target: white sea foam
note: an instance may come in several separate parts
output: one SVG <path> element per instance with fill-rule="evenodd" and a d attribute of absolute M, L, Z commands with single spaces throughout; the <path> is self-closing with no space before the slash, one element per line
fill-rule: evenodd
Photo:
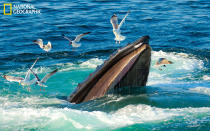
<path fill-rule="evenodd" d="M 190 91 L 203 94 L 210 95 L 210 88 L 206 87 L 194 87 L 196 88 L 191 88 L 189 89 Z"/>
<path fill-rule="evenodd" d="M 204 64 L 203 61 L 196 58 L 187 54 L 183 53 L 168 52 L 158 51 L 152 51 L 152 57 L 151 68 L 148 81 L 148 85 L 162 84 L 177 83 L 181 82 L 182 84 L 182 80 L 185 79 L 192 78 L 193 72 L 197 70 L 201 70 L 204 68 Z M 161 67 L 162 70 L 159 70 L 159 67 L 155 67 L 155 64 L 158 59 L 163 57 L 173 62 L 173 64 L 168 65 L 165 67 Z"/>
<path fill-rule="evenodd" d="M 174 63 L 170 65 L 168 65 L 168 68 L 173 69 L 175 71 L 182 71 L 187 70 L 202 69 L 204 66 L 204 64 L 202 60 L 197 59 L 194 57 L 184 53 L 167 52 L 164 52 L 160 50 L 161 51 L 152 51 L 152 67 L 154 67 L 154 63 L 160 58 L 166 58 Z M 173 68 L 170 68 L 171 67 Z"/>
<path fill-rule="evenodd" d="M 22 96 L 15 95 L 13 96 L 10 95 L 6 96 L 1 96 L 0 99 L 0 107 L 3 108 L 8 108 L 6 109 L 11 108 L 22 107 L 26 107 L 42 105 L 47 105 L 62 104 L 66 104 L 67 102 L 68 101 L 58 99 L 56 98 L 50 98 L 35 96 L 26 97 Z"/>
<path fill-rule="evenodd" d="M 210 80 L 210 76 L 206 75 L 204 75 L 203 78 L 203 80 L 209 81 Z"/>
<path fill-rule="evenodd" d="M 68 71 L 72 70 L 87 69 L 93 69 L 97 67 L 97 66 L 102 64 L 103 62 L 103 60 L 98 58 L 94 58 L 90 59 L 79 64 L 67 63 L 58 65 L 62 67 L 60 70 L 61 71 Z"/>
<path fill-rule="evenodd" d="M 90 68 L 96 68 L 97 66 L 102 64 L 103 62 L 103 60 L 102 59 L 94 58 L 92 59 L 91 59 L 80 64 L 81 67 Z"/>
<path fill-rule="evenodd" d="M 140 123 L 160 121 L 166 121 L 178 116 L 179 117 L 194 117 L 198 114 L 208 113 L 210 112 L 210 108 L 206 107 L 198 108 L 184 108 L 170 109 L 166 108 L 166 109 L 154 107 L 149 106 L 140 104 L 141 105 L 129 105 L 116 111 L 109 113 L 98 111 L 89 112 L 87 111 L 83 111 L 67 108 L 54 108 L 50 107 L 46 108 L 18 108 L 4 109 L 0 108 L 0 117 L 1 121 L 0 124 L 1 128 L 17 129 L 28 128 L 28 129 L 33 128 L 43 128 L 48 129 L 55 128 L 59 128 L 66 129 L 64 128 L 73 129 L 100 129 L 109 128 L 113 129 L 129 125 Z"/>

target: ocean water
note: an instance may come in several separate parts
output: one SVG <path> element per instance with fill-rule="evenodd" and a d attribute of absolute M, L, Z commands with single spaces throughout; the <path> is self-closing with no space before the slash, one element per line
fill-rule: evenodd
<path fill-rule="evenodd" d="M 210 130 L 210 49 L 210 27 L 209 23 L 210 17 L 210 2 L 207 0 L 156 0 L 152 1 L 148 0 L 79 0 L 75 1 L 65 0 L 12 0 L 14 1 L 5 0 L 0 2 L 0 12 L 3 12 L 3 3 L 22 4 L 31 4 L 41 10 L 41 14 L 33 15 L 6 15 L 0 14 L 0 75 L 4 74 L 24 77 L 25 73 L 37 57 L 40 58 L 35 67 L 34 70 L 39 76 L 43 76 L 58 67 L 59 71 L 47 81 L 48 87 L 41 91 L 39 86 L 32 86 L 30 92 L 16 83 L 9 82 L 0 77 L 0 131 L 16 130 L 108 130 Z M 137 93 L 121 94 L 122 95 L 112 93 L 108 94 L 102 98 L 81 104 L 72 104 L 66 101 L 67 97 L 73 92 L 78 83 L 82 82 L 96 67 L 104 62 L 114 51 L 123 46 L 134 41 L 145 34 L 151 36 L 150 43 L 153 50 L 151 67 L 148 82 L 146 87 L 142 87 Z M 126 40 L 119 44 L 115 44 L 110 18 L 116 12 L 120 21 L 129 9 L 131 12 L 122 27 L 122 34 L 126 36 Z M 72 39 L 77 35 L 88 31 L 92 32 L 81 40 L 82 46 L 78 48 L 74 49 L 68 45 L 68 42 L 60 36 L 64 33 Z M 43 51 L 36 45 L 32 41 L 39 38 L 43 38 L 44 42 L 51 41 L 53 47 L 51 51 L 47 53 Z M 161 71 L 153 65 L 160 57 L 164 57 L 174 62 L 174 64 L 168 66 Z"/>

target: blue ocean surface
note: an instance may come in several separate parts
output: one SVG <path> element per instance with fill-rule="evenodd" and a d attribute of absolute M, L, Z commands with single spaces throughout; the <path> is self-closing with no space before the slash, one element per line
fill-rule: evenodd
<path fill-rule="evenodd" d="M 41 77 L 57 68 L 59 71 L 47 81 L 45 91 L 41 90 L 39 86 L 31 85 L 31 92 L 14 82 L 8 82 L 1 76 L 0 81 L 0 131 L 21 130 L 48 130 L 52 131 L 87 130 L 176 130 L 210 130 L 210 22 L 210 0 L 96 0 L 2 0 L 0 4 L 0 75 L 25 76 L 25 74 L 37 57 L 40 58 L 34 68 L 34 71 Z M 147 86 L 137 93 L 133 94 L 118 94 L 110 93 L 102 98 L 80 104 L 72 104 L 65 100 L 74 91 L 78 84 L 84 80 L 116 50 L 134 41 L 144 35 L 150 35 L 150 46 L 153 48 L 151 66 Z M 41 14 L 21 14 L 3 15 L 3 3 L 22 4 L 30 4 L 41 11 Z M 114 36 L 110 19 L 114 13 L 118 15 L 119 22 L 129 9 L 130 13 L 126 19 L 121 29 L 123 35 L 127 38 L 119 44 L 115 44 Z M 72 48 L 68 43 L 61 35 L 64 34 L 68 36 L 73 40 L 76 35 L 90 31 L 91 33 L 81 39 L 82 46 L 78 48 Z M 43 39 L 45 44 L 50 40 L 52 44 L 52 50 L 49 52 L 45 52 L 32 42 L 39 38 Z M 174 62 L 174 63 L 160 70 L 154 66 L 155 62 L 162 57 L 166 58 Z"/>

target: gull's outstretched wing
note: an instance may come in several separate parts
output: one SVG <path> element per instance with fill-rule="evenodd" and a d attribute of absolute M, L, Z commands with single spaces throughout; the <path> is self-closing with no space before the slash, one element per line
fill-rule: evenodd
<path fill-rule="evenodd" d="M 40 80 L 37 74 L 35 73 L 34 72 L 31 68 L 30 70 L 36 78 L 38 82 L 39 80 L 40 82 Z"/>
<path fill-rule="evenodd" d="M 48 87 L 42 83 L 42 80 L 41 82 L 37 74 L 32 71 L 34 70 L 31 70 L 31 71 L 36 78 L 30 81 L 31 84 L 32 82 L 32 84 L 36 82 L 38 83 L 35 83 L 42 87 Z"/>
<path fill-rule="evenodd" d="M 43 48 L 43 40 L 42 39 L 39 39 L 32 41 L 40 46 L 40 48 Z"/>
<path fill-rule="evenodd" d="M 131 11 L 128 11 L 120 23 L 118 28 L 120 29 L 126 18 L 130 12 Z"/>
<path fill-rule="evenodd" d="M 29 80 L 30 78 L 30 73 L 34 66 L 38 60 L 40 58 L 37 58 L 33 64 L 27 72 L 25 78 L 25 80 Z"/>
<path fill-rule="evenodd" d="M 118 29 L 118 19 L 116 14 L 115 14 L 111 17 L 110 21 L 112 25 L 113 29 Z"/>
<path fill-rule="evenodd" d="M 55 70 L 45 76 L 41 81 L 41 83 L 46 83 L 47 80 L 59 70 L 57 69 L 55 69 Z"/>
<path fill-rule="evenodd" d="M 79 42 L 82 37 L 92 32 L 87 32 L 76 36 L 75 40 L 73 41 L 78 42 Z"/>
<path fill-rule="evenodd" d="M 63 34 L 61 35 L 70 42 L 71 42 L 70 38 L 69 38 Z"/>
<path fill-rule="evenodd" d="M 21 82 L 19 81 L 24 80 L 24 78 L 20 77 L 9 76 L 7 75 L 3 75 L 4 78 L 9 81 L 14 82 Z"/>
<path fill-rule="evenodd" d="M 37 79 L 35 78 L 29 81 L 29 85 L 35 84 L 37 81 Z"/>

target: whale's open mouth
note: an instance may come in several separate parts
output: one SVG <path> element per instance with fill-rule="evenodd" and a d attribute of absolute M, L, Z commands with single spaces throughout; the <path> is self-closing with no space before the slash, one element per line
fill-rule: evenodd
<path fill-rule="evenodd" d="M 145 36 L 121 49 L 118 50 L 115 54 L 111 55 L 109 59 L 104 62 L 99 68 L 97 68 L 95 72 L 89 75 L 89 77 L 82 83 L 78 84 L 78 86 L 75 91 L 75 92 L 70 95 L 69 100 L 72 103 L 79 103 L 95 99 L 104 96 L 107 91 L 112 88 L 130 87 L 134 86 L 136 87 L 145 86 L 146 84 L 149 72 L 151 57 L 151 48 L 149 45 L 149 36 Z"/>

